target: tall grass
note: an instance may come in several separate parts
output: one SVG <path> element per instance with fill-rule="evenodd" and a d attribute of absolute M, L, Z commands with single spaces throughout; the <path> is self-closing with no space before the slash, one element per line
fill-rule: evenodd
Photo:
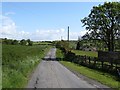
<path fill-rule="evenodd" d="M 45 54 L 46 50 L 48 50 L 48 46 L 43 45 L 29 46 L 13 45 L 2 45 L 2 71 L 3 69 L 2 74 L 2 87 L 5 88 L 24 88 L 28 81 L 28 78 L 31 72 L 36 65 L 40 62 L 41 58 L 43 58 Z"/>

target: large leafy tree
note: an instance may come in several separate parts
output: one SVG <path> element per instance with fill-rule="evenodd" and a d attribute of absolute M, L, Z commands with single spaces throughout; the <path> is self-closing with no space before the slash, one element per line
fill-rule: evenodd
<path fill-rule="evenodd" d="M 86 26 L 86 28 L 88 31 L 86 35 L 90 37 L 88 38 L 98 39 L 102 39 L 100 40 L 104 41 L 107 46 L 109 51 L 114 51 L 114 47 L 115 39 L 120 39 L 120 2 L 105 2 L 103 5 L 95 6 L 92 8 L 91 13 L 87 16 L 89 17 L 86 17 L 80 21 L 85 25 L 82 26 Z"/>

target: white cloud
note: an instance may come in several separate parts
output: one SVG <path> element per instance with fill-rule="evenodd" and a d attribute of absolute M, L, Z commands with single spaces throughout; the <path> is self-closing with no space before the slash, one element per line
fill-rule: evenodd
<path fill-rule="evenodd" d="M 16 13 L 14 12 L 6 12 L 5 15 L 14 15 Z"/>
<path fill-rule="evenodd" d="M 20 31 L 16 24 L 10 17 L 6 16 L 4 16 L 0 15 L 0 20 L 2 20 L 2 26 L 0 26 L 0 37 L 3 38 L 18 39 L 24 39 L 22 38 L 26 39 L 30 38 L 29 39 L 37 41 L 42 40 L 60 40 L 62 36 L 62 39 L 66 40 L 67 38 L 67 30 L 64 29 L 64 28 L 53 30 L 54 29 L 44 30 L 38 29 L 33 32 L 28 32 L 21 30 L 23 31 Z M 80 36 L 81 36 L 85 34 L 87 32 L 84 30 L 79 31 L 81 32 L 73 32 L 75 31 L 70 32 L 70 39 L 73 40 L 77 40 L 79 35 Z"/>
<path fill-rule="evenodd" d="M 11 35 L 13 37 L 15 33 L 16 35 L 16 25 L 11 18 L 4 16 L 1 15 L 0 18 L 1 21 L 2 19 L 2 26 L 0 28 L 0 33 L 3 38 L 4 36 L 9 38 Z"/>
<path fill-rule="evenodd" d="M 3 38 L 17 39 L 28 38 L 29 36 L 29 32 L 21 31 L 16 30 L 18 29 L 16 24 L 10 17 L 6 16 L 0 15 L 0 20 L 2 20 L 2 26 L 0 26 L 0 37 Z"/>
<path fill-rule="evenodd" d="M 50 30 L 43 30 L 37 29 L 34 33 L 33 31 L 31 38 L 35 40 L 60 40 L 61 36 L 64 36 L 65 38 L 65 30 L 64 29 Z"/>
<path fill-rule="evenodd" d="M 78 40 L 79 35 L 80 37 L 84 35 L 87 31 L 85 30 L 81 30 L 78 32 L 73 32 L 75 31 L 70 32 L 70 39 L 73 40 Z"/>

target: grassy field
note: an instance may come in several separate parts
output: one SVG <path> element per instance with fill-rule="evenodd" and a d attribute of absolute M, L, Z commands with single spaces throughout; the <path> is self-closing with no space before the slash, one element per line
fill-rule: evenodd
<path fill-rule="evenodd" d="M 98 57 L 98 52 L 90 51 L 85 51 L 77 50 L 73 50 L 71 51 L 77 55 L 86 56 L 84 55 L 88 56 L 93 57 Z M 103 64 L 110 65 L 110 63 L 108 62 L 103 62 L 105 63 Z M 98 66 L 101 62 L 97 62 Z M 91 63 L 94 63 L 94 61 L 91 61 Z M 113 66 L 116 66 L 116 64 L 113 64 Z M 118 66 L 120 66 L 119 63 Z"/>
<path fill-rule="evenodd" d="M 3 45 L 2 48 L 2 71 L 3 69 L 2 74 L 2 87 L 5 88 L 24 88 L 26 85 L 28 81 L 29 75 L 30 75 L 32 71 L 39 62 L 40 62 L 41 58 L 43 58 L 46 52 L 49 48 L 49 46 L 47 45 L 28 46 L 14 45 Z"/>
<path fill-rule="evenodd" d="M 98 57 L 98 52 L 90 51 L 83 51 L 77 50 L 73 50 L 71 51 L 77 55 L 81 55 L 84 56 L 84 55 L 92 57 Z"/>
<path fill-rule="evenodd" d="M 113 88 L 118 88 L 118 83 L 120 83 L 120 82 L 115 79 L 117 78 L 107 73 L 100 72 L 96 70 L 91 69 L 83 66 L 79 66 L 76 64 L 70 62 L 64 61 L 60 61 L 61 65 L 62 64 L 71 70 L 73 70 L 77 72 L 90 78 L 100 82 L 101 83 Z"/>

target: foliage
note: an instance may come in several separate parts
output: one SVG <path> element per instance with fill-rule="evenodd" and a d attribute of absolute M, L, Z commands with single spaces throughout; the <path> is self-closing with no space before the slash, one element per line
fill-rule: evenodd
<path fill-rule="evenodd" d="M 59 60 L 63 60 L 64 58 L 64 54 L 61 52 L 63 51 L 57 48 L 56 53 L 56 59 Z"/>
<path fill-rule="evenodd" d="M 70 47 L 69 49 L 69 42 L 67 41 L 61 40 L 63 41 L 59 41 L 56 43 L 56 47 L 61 49 L 65 49 L 65 51 L 69 51 Z"/>
<path fill-rule="evenodd" d="M 24 39 L 23 38 L 20 42 L 21 45 L 26 45 L 27 43 L 28 42 Z"/>
<path fill-rule="evenodd" d="M 88 31 L 84 37 L 82 38 L 88 37 L 87 40 L 88 38 L 97 39 L 95 38 L 99 39 L 99 38 L 103 40 L 107 46 L 109 51 L 114 51 L 114 43 L 116 38 L 120 39 L 120 2 L 110 2 L 106 3 L 105 1 L 104 5 L 94 6 L 92 10 L 91 9 L 91 13 L 88 16 L 81 20 L 84 25 L 82 26 L 86 26 L 86 28 Z"/>
<path fill-rule="evenodd" d="M 12 42 L 13 40 L 5 38 L 6 39 L 2 39 L 2 43 L 5 44 L 12 44 Z"/>
<path fill-rule="evenodd" d="M 80 48 L 80 42 L 78 41 L 77 43 L 76 50 L 79 50 Z"/>
<path fill-rule="evenodd" d="M 12 45 L 18 45 L 19 44 L 17 40 L 13 40 L 12 43 Z"/>
<path fill-rule="evenodd" d="M 27 42 L 28 42 L 28 46 L 32 46 L 33 44 L 32 40 L 31 42 L 30 39 L 28 39 Z"/>
<path fill-rule="evenodd" d="M 16 45 L 20 44 L 21 45 L 25 45 L 32 46 L 33 45 L 33 41 L 32 41 L 29 39 L 25 40 L 25 39 L 20 40 L 20 43 L 18 40 L 14 40 L 5 38 L 6 39 L 2 39 L 2 43 L 4 44 L 11 45 Z"/>
<path fill-rule="evenodd" d="M 82 41 L 78 41 L 76 46 L 76 50 L 82 50 L 83 46 L 83 45 Z"/>

